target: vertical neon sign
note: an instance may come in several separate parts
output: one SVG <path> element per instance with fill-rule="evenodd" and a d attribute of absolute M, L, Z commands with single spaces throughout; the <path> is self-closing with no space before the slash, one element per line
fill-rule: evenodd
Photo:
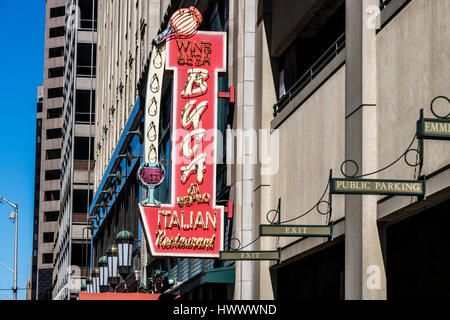
<path fill-rule="evenodd" d="M 223 248 L 224 218 L 224 208 L 216 205 L 216 147 L 218 74 L 226 71 L 226 33 L 218 32 L 199 32 L 188 39 L 176 39 L 166 43 L 166 70 L 173 71 L 173 86 L 171 178 L 171 203 L 157 207 L 140 205 L 141 218 L 152 255 L 156 257 L 170 256 L 175 257 L 210 258 L 219 257 L 219 253 Z"/>

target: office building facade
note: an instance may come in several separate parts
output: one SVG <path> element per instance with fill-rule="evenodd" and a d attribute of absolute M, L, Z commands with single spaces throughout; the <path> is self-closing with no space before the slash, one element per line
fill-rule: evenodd
<path fill-rule="evenodd" d="M 44 84 L 38 90 L 37 115 L 39 139 L 36 149 L 36 163 L 35 204 L 32 273 L 32 280 L 31 299 L 47 300 L 51 299 L 53 266 L 53 245 L 54 235 L 57 230 L 57 223 L 60 207 L 60 167 L 62 115 L 63 99 L 64 42 L 65 8 L 65 1 L 57 0 L 48 0 L 46 5 L 45 53 L 44 68 Z"/>
<path fill-rule="evenodd" d="M 75 287 L 86 274 L 87 261 L 82 257 L 89 257 L 88 230 L 83 231 L 87 221 L 89 197 L 93 179 L 89 177 L 94 167 L 89 147 L 93 145 L 93 130 L 95 93 L 96 27 L 96 1 L 81 1 L 49 0 L 46 4 L 46 25 L 44 75 L 44 85 L 39 88 L 38 96 L 36 160 L 35 206 L 32 269 L 30 296 L 31 300 L 70 299 L 71 293 L 69 283 L 73 282 Z M 76 293 L 76 289 L 71 290 Z"/>
<path fill-rule="evenodd" d="M 89 246 L 90 231 L 87 227 L 88 208 L 92 197 L 93 171 L 95 164 L 93 157 L 94 144 L 93 131 L 93 126 L 95 119 L 95 100 L 96 82 L 97 0 L 66 1 L 66 12 L 65 57 L 63 123 L 61 169 L 61 207 L 59 219 L 59 228 L 55 238 L 55 270 L 53 276 L 53 300 L 69 300 L 76 297 L 76 293 L 80 290 L 81 282 L 87 276 L 88 272 L 90 245 Z"/>

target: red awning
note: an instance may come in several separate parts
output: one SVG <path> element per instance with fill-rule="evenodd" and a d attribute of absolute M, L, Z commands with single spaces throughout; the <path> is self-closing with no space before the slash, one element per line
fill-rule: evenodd
<path fill-rule="evenodd" d="M 91 293 L 79 292 L 79 300 L 159 300 L 160 294 L 155 294 L 133 293 Z"/>

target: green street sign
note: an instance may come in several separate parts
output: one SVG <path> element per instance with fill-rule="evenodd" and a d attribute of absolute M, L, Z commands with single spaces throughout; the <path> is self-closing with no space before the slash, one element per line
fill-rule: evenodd
<path fill-rule="evenodd" d="M 260 236 L 267 236 L 290 237 L 332 237 L 332 225 L 280 225 L 275 224 L 271 225 L 260 225 L 260 229 L 259 232 Z"/>
<path fill-rule="evenodd" d="M 442 119 L 429 119 L 421 117 L 421 119 L 417 123 L 417 136 L 419 139 L 442 140 L 450 140 L 450 120 Z"/>
<path fill-rule="evenodd" d="M 220 258 L 218 259 L 225 260 L 230 260 L 234 261 L 239 260 L 275 260 L 279 261 L 280 259 L 280 251 L 221 251 L 220 254 Z"/>
<path fill-rule="evenodd" d="M 398 180 L 362 179 L 348 178 L 346 179 L 336 178 L 331 180 L 331 194 L 356 194 L 379 195 L 389 195 L 412 196 L 423 196 L 425 193 L 425 184 L 424 180 Z"/>

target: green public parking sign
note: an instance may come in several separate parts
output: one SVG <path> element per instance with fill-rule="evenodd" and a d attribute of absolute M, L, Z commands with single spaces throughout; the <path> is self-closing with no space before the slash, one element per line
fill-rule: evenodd
<path fill-rule="evenodd" d="M 383 195 L 419 196 L 423 196 L 425 193 L 425 184 L 424 180 L 392 180 L 358 179 L 354 178 L 350 179 L 345 179 L 337 178 L 331 180 L 331 194 L 360 194 Z"/>

